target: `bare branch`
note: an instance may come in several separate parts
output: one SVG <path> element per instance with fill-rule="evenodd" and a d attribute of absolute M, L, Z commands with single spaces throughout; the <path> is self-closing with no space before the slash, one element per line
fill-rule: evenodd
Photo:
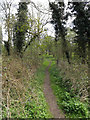
<path fill-rule="evenodd" d="M 39 9 L 38 6 L 37 7 L 35 3 L 31 1 L 30 4 L 31 2 L 33 6 L 40 12 L 44 14 L 47 14 L 52 15 L 50 14 L 51 10 L 44 9 L 48 12 L 44 12 Z"/>

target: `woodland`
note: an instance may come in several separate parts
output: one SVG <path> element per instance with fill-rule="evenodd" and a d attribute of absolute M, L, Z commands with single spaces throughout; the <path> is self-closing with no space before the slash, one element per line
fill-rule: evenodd
<path fill-rule="evenodd" d="M 81 119 L 85 118 L 89 119 L 90 117 L 90 56 L 90 1 L 74 2 L 73 0 L 67 3 L 58 1 L 52 2 L 48 0 L 48 7 L 47 9 L 42 5 L 38 3 L 38 4 L 30 0 L 30 2 L 19 2 L 16 8 L 17 12 L 13 14 L 12 10 L 15 6 L 12 1 L 8 0 L 4 0 L 4 1 L 0 3 L 3 24 L 0 24 L 0 79 L 2 75 L 2 98 L 0 98 L 1 103 L 0 107 L 2 107 L 1 117 L 2 119 L 7 118 L 18 118 L 23 119 L 27 118 L 31 119 L 40 118 L 46 119 L 47 118 L 73 118 Z M 51 32 L 48 31 L 51 30 Z"/>

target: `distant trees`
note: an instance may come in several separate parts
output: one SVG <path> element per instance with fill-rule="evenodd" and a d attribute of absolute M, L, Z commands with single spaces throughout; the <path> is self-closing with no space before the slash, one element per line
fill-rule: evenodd
<path fill-rule="evenodd" d="M 26 2 L 21 2 L 20 1 L 17 15 L 15 17 L 12 13 L 11 15 L 11 7 L 12 3 L 10 2 L 5 1 L 2 5 L 2 9 L 3 9 L 5 15 L 4 17 L 5 23 L 5 27 L 6 31 L 8 34 L 8 41 L 4 41 L 6 49 L 8 53 L 9 56 L 10 54 L 10 48 L 12 43 L 15 49 L 18 54 L 21 54 L 26 51 L 26 50 L 31 44 L 32 41 L 33 43 L 36 39 L 38 41 L 38 45 L 39 44 L 43 43 L 40 41 L 42 33 L 44 32 L 44 26 L 49 22 L 47 21 L 43 22 L 42 18 L 41 20 L 42 15 L 39 16 L 39 14 L 41 14 L 39 10 L 37 17 L 32 13 L 34 12 L 30 13 L 28 11 L 28 3 Z M 88 62 L 88 67 L 90 72 L 90 4 L 83 2 L 73 2 L 68 4 L 69 8 L 68 8 L 70 12 L 69 15 L 76 17 L 75 18 L 73 22 L 74 26 L 72 26 L 75 34 L 75 40 L 73 41 L 74 43 L 75 48 L 77 48 L 76 51 L 73 52 L 80 55 L 78 55 L 81 59 L 82 63 Z M 51 38 L 46 38 L 48 42 L 46 49 L 49 49 L 50 54 L 51 53 L 55 53 L 57 58 L 57 64 L 60 57 L 59 53 L 59 49 L 60 50 L 62 51 L 63 57 L 61 58 L 64 58 L 64 55 L 67 59 L 69 64 L 71 63 L 70 57 L 70 53 L 69 48 L 69 46 L 71 51 L 73 44 L 73 43 L 68 40 L 72 35 L 69 36 L 69 38 L 67 38 L 69 33 L 68 34 L 66 23 L 68 18 L 68 14 L 65 13 L 65 4 L 62 2 L 56 1 L 58 2 L 49 2 L 50 9 L 52 13 L 52 18 L 51 22 L 54 26 L 55 32 L 55 45 L 54 42 L 52 44 L 52 40 L 50 41 Z M 55 51 L 53 50 L 51 51 L 52 48 L 49 47 L 50 43 L 51 44 L 56 47 L 54 47 Z M 31 1 L 30 4 L 33 4 Z M 13 36 L 13 40 L 12 42 L 12 38 Z M 60 49 L 61 48 L 62 48 L 62 50 Z"/>
<path fill-rule="evenodd" d="M 65 8 L 65 6 L 64 2 L 55 2 L 57 3 L 53 2 L 51 3 L 50 1 L 49 4 L 50 8 L 52 11 L 52 19 L 51 23 L 54 24 L 55 32 L 55 40 L 56 42 L 61 39 L 62 40 L 63 52 L 66 56 L 67 59 L 70 65 L 70 60 L 68 48 L 67 43 L 65 38 L 66 34 L 66 26 L 65 28 L 66 21 L 66 17 L 64 12 Z"/>

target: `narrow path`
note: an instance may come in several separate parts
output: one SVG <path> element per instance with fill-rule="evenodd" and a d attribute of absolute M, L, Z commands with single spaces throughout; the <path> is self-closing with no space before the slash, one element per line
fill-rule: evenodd
<path fill-rule="evenodd" d="M 44 83 L 44 94 L 47 102 L 49 106 L 50 111 L 54 117 L 55 118 L 65 118 L 61 111 L 59 109 L 57 105 L 56 99 L 51 88 L 50 83 L 50 78 L 48 68 L 49 70 L 50 65 L 49 63 L 49 65 L 46 69 L 46 75 Z"/>

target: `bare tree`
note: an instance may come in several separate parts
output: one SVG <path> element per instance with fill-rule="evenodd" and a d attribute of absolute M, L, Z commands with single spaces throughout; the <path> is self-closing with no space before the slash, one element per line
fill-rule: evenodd
<path fill-rule="evenodd" d="M 12 17 L 11 13 L 12 1 L 12 0 L 11 1 L 7 0 L 4 0 L 1 4 L 0 2 L 1 9 L 3 13 L 3 19 L 5 27 L 4 26 L 6 33 L 7 31 L 8 37 L 8 41 L 4 41 L 6 49 L 8 53 L 8 55 L 10 55 L 10 51 L 11 41 L 12 32 L 11 31 L 11 15 Z"/>

